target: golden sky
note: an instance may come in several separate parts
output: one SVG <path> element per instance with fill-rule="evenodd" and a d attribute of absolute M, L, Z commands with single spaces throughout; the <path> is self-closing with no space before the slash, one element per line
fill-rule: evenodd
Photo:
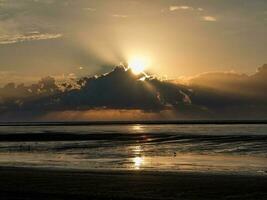
<path fill-rule="evenodd" d="M 2 81 L 10 81 L 20 79 L 26 81 L 49 75 L 59 77 L 80 76 L 111 71 L 112 66 L 128 60 L 135 56 L 143 56 L 149 59 L 150 64 L 148 71 L 161 75 L 166 75 L 171 78 L 182 76 L 189 76 L 209 71 L 228 71 L 232 70 L 251 74 L 260 66 L 266 62 L 267 54 L 266 48 L 267 44 L 267 0 L 261 0 L 197 0 L 100 0 L 0 0 L 0 74 Z"/>

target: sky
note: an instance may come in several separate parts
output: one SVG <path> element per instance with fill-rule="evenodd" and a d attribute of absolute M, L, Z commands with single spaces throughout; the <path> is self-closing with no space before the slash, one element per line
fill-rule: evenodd
<path fill-rule="evenodd" d="M 0 121 L 21 120 L 118 120 L 140 120 L 207 119 L 267 119 L 267 104 L 266 99 L 267 81 L 267 0 L 120 0 L 0 0 Z"/>
<path fill-rule="evenodd" d="M 147 58 L 150 64 L 147 70 L 152 73 L 171 78 L 196 75 L 204 72 L 219 71 L 235 71 L 241 73 L 254 74 L 257 68 L 266 63 L 267 53 L 266 49 L 267 43 L 267 0 L 236 0 L 232 1 L 224 0 L 117 0 L 0 0 L 0 84 L 12 81 L 19 82 L 33 81 L 45 76 L 50 75 L 58 78 L 73 77 L 80 77 L 88 75 L 100 74 L 111 71 L 113 66 L 123 62 L 128 62 L 132 57 L 139 56 Z"/>

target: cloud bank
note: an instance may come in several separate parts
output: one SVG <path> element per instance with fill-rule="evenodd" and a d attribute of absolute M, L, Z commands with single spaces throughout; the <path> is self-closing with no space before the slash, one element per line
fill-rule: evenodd
<path fill-rule="evenodd" d="M 243 119 L 267 119 L 267 86 L 266 82 L 267 76 L 267 65 L 265 64 L 257 70 L 255 74 L 251 75 L 232 73 L 219 72 L 213 73 L 205 73 L 188 79 L 186 84 L 182 84 L 178 81 L 163 81 L 151 76 L 143 74 L 138 75 L 134 75 L 131 70 L 121 66 L 115 68 L 109 73 L 100 76 L 86 77 L 79 79 L 74 82 L 67 82 L 58 84 L 54 78 L 50 77 L 44 78 L 37 83 L 27 86 L 21 84 L 9 83 L 0 89 L 0 102 L 1 120 L 7 120 L 14 115 L 18 117 L 22 115 L 25 120 L 25 112 L 33 119 L 51 119 L 60 120 L 89 119 L 106 119 L 107 115 L 109 121 L 113 115 L 116 120 L 121 116 L 121 120 L 125 119 L 130 120 L 132 116 L 135 121 L 138 115 L 143 119 Z M 103 114 L 109 112 L 110 110 L 110 114 Z"/>

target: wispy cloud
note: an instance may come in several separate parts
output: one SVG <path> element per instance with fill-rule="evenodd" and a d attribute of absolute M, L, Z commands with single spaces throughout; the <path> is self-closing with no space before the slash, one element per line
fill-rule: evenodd
<path fill-rule="evenodd" d="M 85 8 L 82 9 L 89 12 L 95 12 L 97 10 L 95 8 L 89 7 L 87 7 Z"/>
<path fill-rule="evenodd" d="M 172 12 L 174 11 L 181 10 L 197 11 L 201 11 L 200 12 L 204 11 L 204 9 L 200 7 L 196 8 L 190 6 L 184 5 L 178 5 L 180 6 L 176 5 L 172 5 L 171 7 L 170 5 L 168 10 Z"/>
<path fill-rule="evenodd" d="M 214 22 L 218 20 L 213 16 L 204 16 L 201 18 L 205 21 L 212 22 Z"/>
<path fill-rule="evenodd" d="M 128 15 L 118 14 L 113 14 L 112 17 L 119 18 L 128 18 Z"/>
<path fill-rule="evenodd" d="M 31 32 L 24 34 L 14 34 L 0 35 L 0 44 L 10 44 L 29 41 L 43 40 L 56 39 L 62 37 L 63 35 L 59 33 L 40 33 L 37 31 L 33 31 L 35 32 Z"/>
<path fill-rule="evenodd" d="M 189 6 L 184 5 L 180 6 L 173 5 L 169 7 L 169 11 L 184 10 L 194 10 L 194 8 Z"/>

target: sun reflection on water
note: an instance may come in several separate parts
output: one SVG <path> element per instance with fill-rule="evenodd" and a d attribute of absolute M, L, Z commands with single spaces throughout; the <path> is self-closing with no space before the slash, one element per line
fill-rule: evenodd
<path fill-rule="evenodd" d="M 138 145 L 136 146 L 134 146 L 131 151 L 132 151 L 133 157 L 131 160 L 132 164 L 133 164 L 132 168 L 136 169 L 140 169 L 143 164 L 144 166 L 144 159 L 142 146 Z"/>
<path fill-rule="evenodd" d="M 142 157 L 135 157 L 134 159 L 133 157 L 134 167 L 136 169 L 140 169 L 140 168 L 144 163 L 144 158 Z"/>
<path fill-rule="evenodd" d="M 136 133 L 144 132 L 143 131 L 143 127 L 140 125 L 134 125 L 133 127 L 132 125 L 132 130 Z"/>
<path fill-rule="evenodd" d="M 139 155 L 142 151 L 142 150 L 141 146 L 135 146 L 132 150 L 132 151 L 135 155 Z"/>

